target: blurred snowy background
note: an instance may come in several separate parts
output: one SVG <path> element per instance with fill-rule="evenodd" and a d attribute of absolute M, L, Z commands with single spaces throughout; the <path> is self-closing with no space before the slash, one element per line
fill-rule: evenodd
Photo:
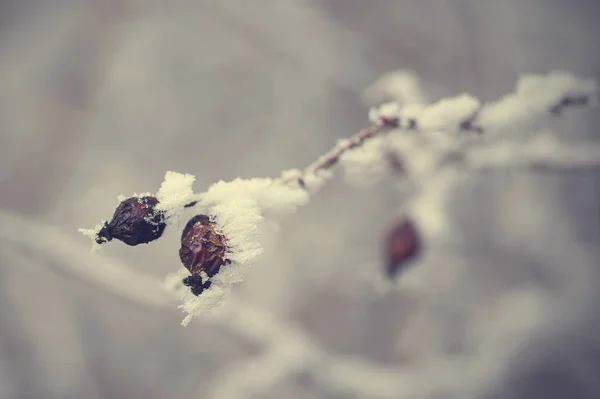
<path fill-rule="evenodd" d="M 600 177 L 592 172 L 564 175 L 494 174 L 475 179 L 454 197 L 451 215 L 457 231 L 447 244 L 433 248 L 419 265 L 427 276 L 414 291 L 410 287 L 383 294 L 373 287 L 379 268 L 381 234 L 397 210 L 397 193 L 385 184 L 363 191 L 336 181 L 286 222 L 267 259 L 236 291 L 239 315 L 194 319 L 187 329 L 179 325 L 183 315 L 164 297 L 145 297 L 132 280 L 122 279 L 120 287 L 131 287 L 132 295 L 99 284 L 83 274 L 138 273 L 151 282 L 178 268 L 178 233 L 174 231 L 152 245 L 132 248 L 116 242 L 91 258 L 88 240 L 76 231 L 111 216 L 119 195 L 157 190 L 167 169 L 196 175 L 196 192 L 221 179 L 278 175 L 281 170 L 306 165 L 341 139 L 368 125 L 366 105 L 361 92 L 385 72 L 406 67 L 419 73 L 434 98 L 468 92 L 487 102 L 511 91 L 519 74 L 563 69 L 587 77 L 600 78 L 599 34 L 600 2 L 593 0 L 405 0 L 352 0 L 172 1 L 1 0 L 0 15 L 0 399 L 105 398 L 353 398 L 390 397 L 433 398 L 597 398 L 600 394 L 600 269 Z M 555 128 L 566 140 L 598 139 L 596 113 L 574 111 Z M 294 369 L 290 364 L 315 345 L 331 360 Z M 280 337 L 286 349 L 271 356 L 268 347 Z"/>

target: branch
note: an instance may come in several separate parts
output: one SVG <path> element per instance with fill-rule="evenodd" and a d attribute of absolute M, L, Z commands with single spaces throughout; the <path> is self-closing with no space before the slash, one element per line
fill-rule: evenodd
<path fill-rule="evenodd" d="M 546 115 L 560 116 L 564 110 L 571 107 L 596 105 L 597 101 L 597 84 L 592 80 L 583 80 L 565 72 L 555 72 L 545 75 L 525 75 L 518 80 L 514 93 L 508 95 L 495 102 L 483 105 L 474 97 L 463 94 L 427 105 L 411 105 L 402 107 L 397 103 L 387 103 L 372 111 L 371 118 L 375 120 L 380 116 L 395 117 L 404 122 L 397 127 L 404 130 L 435 131 L 466 131 L 481 134 L 491 130 L 524 126 L 541 120 Z"/>
<path fill-rule="evenodd" d="M 386 151 L 396 152 L 387 159 L 415 183 L 416 195 L 410 203 L 410 213 L 388 245 L 392 275 L 407 262 L 415 258 L 421 247 L 421 239 L 445 231 L 444 200 L 456 184 L 445 172 L 455 166 L 482 170 L 526 165 L 536 167 L 587 167 L 600 164 L 600 151 L 565 153 L 562 145 L 546 140 L 533 140 L 527 143 L 479 138 L 452 133 L 468 131 L 479 133 L 524 127 L 528 129 L 546 115 L 560 115 L 564 108 L 591 104 L 594 100 L 596 86 L 592 81 L 579 79 L 566 73 L 553 73 L 546 76 L 530 75 L 519 80 L 515 92 L 494 103 L 483 105 L 474 97 L 464 94 L 429 105 L 411 104 L 401 109 L 397 103 L 385 104 L 369 113 L 373 125 L 340 142 L 317 160 L 301 170 L 284 171 L 277 179 L 258 178 L 216 182 L 200 195 L 194 195 L 192 188 L 194 176 L 168 172 L 156 196 L 135 196 L 123 201 L 104 230 L 103 225 L 83 232 L 97 238 L 118 239 L 129 245 L 147 243 L 161 237 L 166 224 L 174 224 L 184 209 L 199 204 L 203 214 L 194 216 L 181 237 L 180 259 L 186 269 L 167 278 L 167 286 L 184 301 L 180 308 L 188 314 L 182 324 L 187 325 L 192 316 L 214 308 L 230 294 L 232 285 L 244 279 L 240 267 L 246 268 L 257 262 L 264 249 L 263 235 L 277 226 L 278 221 L 308 203 L 311 195 L 331 178 L 328 171 L 342 160 L 343 166 L 364 166 L 370 161 L 384 162 Z M 387 148 L 365 146 L 352 160 L 342 156 L 390 130 L 396 130 L 388 136 Z M 508 143 L 513 146 L 507 149 L 500 146 Z"/>
<path fill-rule="evenodd" d="M 321 172 L 330 169 L 338 163 L 342 155 L 351 150 L 364 144 L 364 142 L 381 134 L 391 129 L 399 127 L 399 118 L 380 116 L 379 123 L 362 130 L 349 138 L 342 141 L 337 145 L 310 165 L 304 168 L 303 172 L 296 172 L 286 173 L 277 181 L 286 185 L 293 183 L 297 183 L 301 188 L 308 188 L 307 180 L 317 175 Z M 184 205 L 184 208 L 194 207 L 198 204 L 199 200 L 195 200 Z"/>
<path fill-rule="evenodd" d="M 592 97 L 589 95 L 579 95 L 575 96 L 564 96 L 546 108 L 546 113 L 556 116 L 560 116 L 565 109 L 572 107 L 590 105 L 592 102 Z M 495 104 L 490 104 L 489 108 L 482 107 L 478 108 L 473 114 L 459 123 L 459 129 L 462 131 L 468 131 L 480 134 L 485 133 L 486 129 L 480 125 L 480 119 L 482 111 L 489 112 L 492 110 L 494 105 L 500 105 L 501 101 Z"/>
<path fill-rule="evenodd" d="M 397 128 L 399 125 L 399 120 L 396 118 L 391 118 L 381 117 L 381 123 L 365 129 L 353 136 L 343 142 L 318 159 L 317 161 L 305 168 L 305 173 L 316 173 L 321 170 L 329 169 L 337 163 L 342 155 L 346 152 L 362 145 L 367 140 L 374 137 L 388 129 Z"/>

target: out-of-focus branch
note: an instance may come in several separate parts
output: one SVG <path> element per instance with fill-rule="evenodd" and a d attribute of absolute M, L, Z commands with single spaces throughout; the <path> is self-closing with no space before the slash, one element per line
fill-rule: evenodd
<path fill-rule="evenodd" d="M 543 138 L 524 143 L 499 144 L 495 147 L 485 148 L 474 148 L 460 160 L 467 168 L 483 172 L 503 170 L 514 171 L 525 171 L 567 173 L 594 172 L 600 170 L 600 144 L 589 143 L 577 145 L 566 143 L 562 143 L 542 137 Z"/>
<path fill-rule="evenodd" d="M 0 239 L 16 246 L 21 246 L 27 250 L 43 255 L 47 259 L 54 260 L 57 268 L 71 275 L 93 283 L 106 289 L 117 296 L 130 300 L 135 303 L 159 308 L 175 304 L 172 297 L 163 287 L 161 281 L 149 275 L 128 267 L 117 259 L 104 256 L 95 256 L 82 250 L 72 237 L 62 232 L 54 226 L 46 226 L 32 221 L 18 214 L 6 211 L 0 211 Z"/>
<path fill-rule="evenodd" d="M 340 142 L 332 149 L 302 170 L 284 171 L 279 178 L 236 179 L 230 182 L 220 181 L 212 185 L 202 194 L 194 195 L 191 186 L 194 176 L 168 172 L 155 199 L 149 202 L 137 197 L 123 201 L 108 225 L 106 239 L 117 238 L 130 246 L 153 241 L 162 235 L 163 224 L 177 219 L 183 208 L 201 204 L 204 211 L 190 220 L 199 228 L 188 235 L 185 230 L 181 240 L 180 259 L 191 275 L 178 273 L 168 277 L 168 286 L 184 303 L 179 307 L 188 314 L 182 324 L 187 325 L 193 316 L 214 308 L 230 295 L 232 285 L 241 281 L 237 268 L 253 265 L 263 251 L 261 235 L 273 225 L 262 223 L 266 216 L 275 224 L 280 216 L 288 215 L 307 203 L 311 195 L 330 180 L 329 170 L 338 163 L 348 168 L 354 162 L 363 167 L 366 161 L 384 162 L 386 152 L 395 163 L 396 170 L 401 170 L 416 185 L 409 208 L 388 244 L 389 274 L 391 278 L 407 261 L 416 259 L 422 247 L 422 239 L 448 231 L 444 208 L 445 201 L 456 185 L 452 167 L 478 169 L 510 167 L 517 165 L 547 166 L 556 161 L 555 165 L 588 165 L 598 163 L 600 151 L 565 153 L 562 146 L 540 136 L 530 142 L 494 139 L 498 132 L 534 126 L 547 115 L 560 114 L 564 108 L 592 104 L 597 88 L 593 81 L 579 79 L 567 73 L 556 72 L 546 75 L 528 75 L 519 80 L 515 92 L 494 103 L 483 105 L 474 97 L 464 94 L 428 105 L 410 104 L 403 108 L 397 103 L 390 103 L 371 111 L 369 116 L 374 125 Z M 217 252 L 207 249 L 211 244 L 203 229 L 208 226 L 220 238 Z M 492 132 L 485 141 L 476 136 L 454 134 L 461 131 Z M 386 131 L 391 131 L 377 145 L 360 147 L 367 141 L 379 139 Z M 84 230 L 87 235 L 100 235 L 103 230 Z M 154 214 L 153 206 L 161 218 L 149 220 Z M 507 143 L 514 147 L 502 148 Z"/>
<path fill-rule="evenodd" d="M 547 113 L 557 116 L 561 115 L 564 110 L 568 108 L 573 107 L 589 105 L 592 101 L 591 95 L 577 95 L 575 96 L 565 96 L 559 99 L 547 108 Z M 485 128 L 480 125 L 478 120 L 485 109 L 484 107 L 480 107 L 470 116 L 459 123 L 459 129 L 462 131 L 468 131 L 480 134 L 485 133 Z"/>
<path fill-rule="evenodd" d="M 514 92 L 505 96 L 494 102 L 482 104 L 475 97 L 465 94 L 443 99 L 431 104 L 415 104 L 401 105 L 396 102 L 386 103 L 372 110 L 370 116 L 373 121 L 382 116 L 396 117 L 400 120 L 399 128 L 406 130 L 416 130 L 423 133 L 433 131 L 463 132 L 467 131 L 479 134 L 491 131 L 501 131 L 518 127 L 528 129 L 531 125 L 544 120 L 547 115 L 560 115 L 566 108 L 597 104 L 597 85 L 592 79 L 580 79 L 567 72 L 558 71 L 542 75 L 524 75 L 518 80 Z"/>

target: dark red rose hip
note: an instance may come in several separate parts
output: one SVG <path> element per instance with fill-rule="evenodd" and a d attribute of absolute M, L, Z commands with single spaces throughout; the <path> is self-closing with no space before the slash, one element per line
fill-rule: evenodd
<path fill-rule="evenodd" d="M 421 250 L 421 246 L 420 237 L 417 229 L 411 220 L 402 220 L 391 228 L 388 232 L 385 241 L 386 272 L 389 278 L 393 278 L 417 256 Z"/>
<path fill-rule="evenodd" d="M 190 219 L 185 227 L 181 237 L 181 247 L 179 251 L 180 258 L 184 266 L 189 270 L 192 275 L 183 280 L 184 285 L 191 287 L 192 291 L 195 295 L 199 295 L 202 291 L 210 286 L 210 280 L 203 283 L 200 274 L 204 271 L 209 278 L 217 274 L 222 266 L 231 263 L 225 256 L 227 249 L 227 240 L 224 235 L 216 231 L 216 225 L 207 215 L 197 215 Z"/>
<path fill-rule="evenodd" d="M 155 209 L 156 206 L 159 202 L 157 198 L 150 196 L 132 197 L 122 201 L 116 209 L 111 221 L 105 224 L 97 234 L 96 238 L 96 242 L 100 244 L 116 239 L 121 241 L 128 245 L 133 246 L 153 241 L 161 237 L 164 231 L 166 226 L 164 213 Z"/>

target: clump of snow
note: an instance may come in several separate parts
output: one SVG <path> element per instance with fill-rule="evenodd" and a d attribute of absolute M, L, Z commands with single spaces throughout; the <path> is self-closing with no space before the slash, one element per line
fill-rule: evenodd
<path fill-rule="evenodd" d="M 414 117 L 417 121 L 418 129 L 425 130 L 437 130 L 446 129 L 450 131 L 454 131 L 458 130 L 460 123 L 475 114 L 480 105 L 479 100 L 470 95 L 464 94 L 451 98 L 443 99 L 435 103 L 423 108 Z"/>
<path fill-rule="evenodd" d="M 377 125 L 382 123 L 382 119 L 396 119 L 400 118 L 401 114 L 401 105 L 397 102 L 388 102 L 381 105 L 377 107 L 371 107 L 369 111 L 369 119 L 372 123 Z"/>
<path fill-rule="evenodd" d="M 164 180 L 155 196 L 159 201 L 156 207 L 157 210 L 165 213 L 167 223 L 176 223 L 180 214 L 183 210 L 185 205 L 192 201 L 193 193 L 192 185 L 195 180 L 195 176 L 190 174 L 183 174 L 171 171 L 167 171 Z"/>
<path fill-rule="evenodd" d="M 274 182 L 297 188 L 302 188 L 309 194 L 313 194 L 318 191 L 333 178 L 333 173 L 331 170 L 321 169 L 316 170 L 310 167 L 303 171 L 299 169 L 289 169 L 282 172 L 279 180 Z M 314 163 L 317 164 L 322 161 L 327 157 L 323 157 Z"/>
<path fill-rule="evenodd" d="M 399 119 L 399 128 L 406 129 L 414 129 L 422 131 L 428 131 L 445 130 L 449 132 L 455 131 L 459 129 L 461 123 L 476 114 L 481 105 L 479 100 L 470 95 L 464 93 L 455 97 L 444 99 L 430 105 L 418 104 L 410 104 L 401 107 L 400 103 L 396 102 L 385 103 L 377 107 L 372 107 L 369 112 L 369 120 L 375 124 L 380 124 L 385 119 Z"/>
<path fill-rule="evenodd" d="M 481 110 L 478 121 L 486 130 L 499 129 L 516 126 L 528 126 L 539 120 L 543 120 L 545 115 L 548 115 L 552 108 L 566 98 L 589 98 L 590 106 L 597 101 L 595 97 L 597 89 L 596 83 L 591 79 L 581 79 L 567 72 L 558 71 L 543 75 L 528 74 L 521 77 L 516 84 L 515 92 L 504 97 L 498 101 L 487 105 Z"/>
<path fill-rule="evenodd" d="M 331 180 L 333 176 L 333 171 L 329 170 L 322 169 L 317 171 L 311 172 L 306 172 L 303 176 L 303 180 L 305 187 L 309 193 L 315 193 L 327 184 L 327 182 Z"/>

